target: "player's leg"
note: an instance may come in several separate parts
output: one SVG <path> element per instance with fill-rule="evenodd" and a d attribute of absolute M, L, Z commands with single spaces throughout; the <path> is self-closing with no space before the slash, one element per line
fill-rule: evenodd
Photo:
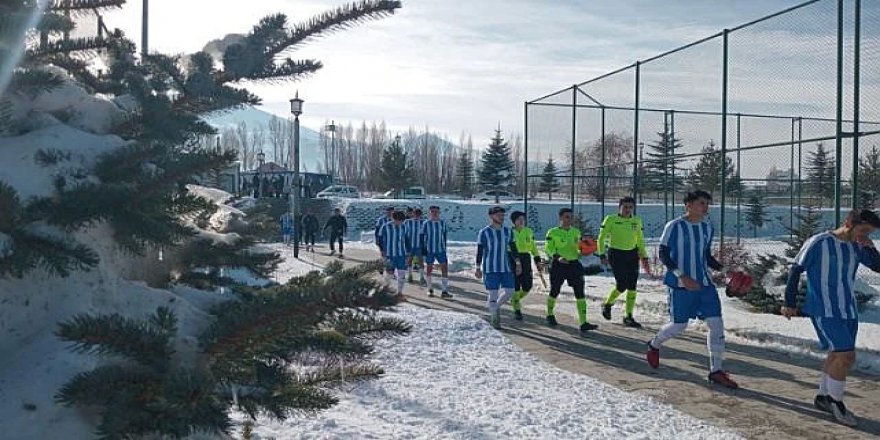
<path fill-rule="evenodd" d="M 611 309 L 623 290 L 620 281 L 618 258 L 618 252 L 610 247 L 607 252 L 608 261 L 615 279 L 615 284 L 603 305 L 602 316 L 607 320 L 611 320 Z"/>
<path fill-rule="evenodd" d="M 847 375 L 856 361 L 855 344 L 858 331 L 858 321 L 833 318 L 815 317 L 812 318 L 814 326 L 820 335 L 820 343 L 829 350 L 824 367 L 825 379 L 825 386 L 828 394 L 827 401 L 831 413 L 838 422 L 854 427 L 858 423 L 855 415 L 842 403 L 845 392 Z M 817 406 L 819 406 L 819 397 L 817 396 Z"/>
<path fill-rule="evenodd" d="M 687 328 L 688 320 L 696 315 L 697 308 L 699 305 L 698 296 L 684 289 L 672 288 L 668 288 L 668 304 L 670 317 L 670 321 L 659 329 L 657 333 L 648 343 L 649 349 L 647 355 L 648 363 L 654 368 L 659 367 L 659 351 L 663 344 L 670 339 L 680 334 Z"/>
<path fill-rule="evenodd" d="M 561 267 L 566 265 L 558 262 L 550 265 L 550 290 L 546 302 L 546 316 L 547 324 L 551 326 L 557 326 L 557 321 L 555 317 L 555 311 L 556 301 L 561 289 L 562 285 L 565 281 L 564 269 Z"/>

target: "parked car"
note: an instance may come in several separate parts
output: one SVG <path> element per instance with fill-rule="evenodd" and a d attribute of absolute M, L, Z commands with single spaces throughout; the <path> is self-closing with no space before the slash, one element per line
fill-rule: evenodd
<path fill-rule="evenodd" d="M 356 187 L 348 185 L 332 185 L 317 193 L 315 197 L 319 198 L 340 197 L 345 198 L 361 198 L 358 190 Z"/>
<path fill-rule="evenodd" d="M 423 186 L 413 186 L 400 190 L 396 189 L 388 191 L 379 196 L 375 197 L 381 199 L 423 199 L 427 198 L 426 192 Z"/>
<path fill-rule="evenodd" d="M 519 196 L 507 191 L 499 190 L 490 190 L 475 194 L 473 198 L 480 201 L 495 201 L 497 194 L 498 200 L 512 201 L 510 200 L 519 200 Z"/>

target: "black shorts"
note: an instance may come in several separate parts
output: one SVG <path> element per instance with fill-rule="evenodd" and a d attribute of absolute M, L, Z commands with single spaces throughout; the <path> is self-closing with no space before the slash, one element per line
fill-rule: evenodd
<path fill-rule="evenodd" d="M 619 292 L 623 292 L 627 290 L 635 290 L 639 274 L 639 256 L 638 249 L 624 250 L 609 248 L 607 255 L 609 264 L 613 272 L 616 283 L 616 288 Z"/>
<path fill-rule="evenodd" d="M 518 257 L 521 263 L 522 273 L 514 278 L 514 289 L 517 290 L 530 291 L 533 285 L 532 265 L 531 254 L 519 254 Z"/>
<path fill-rule="evenodd" d="M 549 295 L 555 299 L 559 294 L 562 284 L 566 283 L 573 288 L 575 298 L 580 299 L 585 297 L 584 292 L 584 287 L 583 268 L 578 261 L 573 261 L 566 263 L 555 262 L 551 265 L 550 272 L 550 290 Z"/>

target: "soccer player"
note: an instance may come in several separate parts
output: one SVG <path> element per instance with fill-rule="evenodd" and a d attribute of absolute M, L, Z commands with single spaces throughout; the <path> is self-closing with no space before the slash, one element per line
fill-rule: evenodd
<path fill-rule="evenodd" d="M 343 216 L 340 208 L 334 208 L 334 214 L 328 220 L 323 229 L 330 229 L 329 241 L 330 247 L 330 255 L 335 255 L 335 249 L 334 245 L 338 240 L 339 252 L 338 258 L 344 258 L 343 251 L 343 244 L 344 238 L 347 232 L 347 219 Z"/>
<path fill-rule="evenodd" d="M 532 258 L 538 271 L 542 271 L 542 265 L 541 258 L 535 243 L 533 230 L 525 225 L 526 219 L 526 213 L 519 211 L 515 211 L 511 213 L 511 219 L 513 226 L 514 239 L 518 253 L 513 257 L 518 259 L 522 270 L 520 274 L 515 277 L 514 284 L 514 293 L 511 299 L 511 303 L 515 320 L 522 320 L 523 316 L 521 310 L 521 301 L 530 291 L 533 285 Z"/>
<path fill-rule="evenodd" d="M 289 212 L 285 212 L 280 216 L 279 220 L 281 228 L 283 243 L 286 245 L 290 245 L 291 237 L 293 233 L 294 225 L 294 220 L 292 214 Z"/>
<path fill-rule="evenodd" d="M 602 307 L 602 316 L 607 320 L 611 320 L 612 307 L 622 292 L 626 292 L 625 313 L 623 324 L 628 327 L 641 328 L 641 324 L 634 320 L 633 313 L 637 293 L 636 288 L 639 272 L 639 260 L 647 261 L 647 253 L 644 242 L 642 219 L 634 214 L 635 199 L 631 197 L 625 197 L 619 200 L 619 213 L 608 215 L 603 221 L 598 238 L 598 255 L 603 266 L 610 264 L 615 280 L 615 286 L 611 291 Z"/>
<path fill-rule="evenodd" d="M 314 252 L 315 239 L 320 226 L 317 217 L 309 210 L 302 219 L 302 228 L 304 235 L 304 244 L 307 251 Z"/>
<path fill-rule="evenodd" d="M 382 239 L 380 236 L 380 231 L 382 227 L 387 223 L 392 222 L 392 216 L 395 211 L 393 206 L 387 206 L 385 209 L 385 214 L 377 219 L 375 226 L 374 236 L 375 238 L 375 244 L 379 247 L 381 253 L 381 245 Z M 384 274 L 386 279 L 386 281 L 393 276 L 394 270 L 392 267 L 386 266 Z"/>
<path fill-rule="evenodd" d="M 489 312 L 491 325 L 495 328 L 500 328 L 500 307 L 512 297 L 514 286 L 514 274 L 519 275 L 522 269 L 520 260 L 511 257 L 518 254 L 512 230 L 503 225 L 505 211 L 503 207 L 496 206 L 489 209 L 490 224 L 479 231 L 477 239 L 478 245 L 476 259 L 477 268 L 474 274 L 478 279 L 482 278 L 488 293 L 487 304 Z M 499 289 L 503 289 L 503 294 L 499 297 Z M 514 264 L 514 270 L 510 267 Z"/>
<path fill-rule="evenodd" d="M 412 216 L 404 221 L 404 226 L 406 233 L 406 237 L 410 251 L 407 260 L 408 273 L 407 276 L 408 282 L 413 283 L 413 278 L 412 274 L 413 270 L 418 270 L 420 277 L 420 285 L 423 287 L 428 286 L 425 277 L 423 259 L 423 253 L 421 247 L 421 240 L 420 238 L 421 228 L 425 220 L 422 217 L 422 212 L 420 208 L 414 208 Z"/>
<path fill-rule="evenodd" d="M 801 273 L 807 272 L 807 291 L 802 313 L 810 318 L 818 337 L 821 349 L 828 351 L 819 380 L 819 391 L 813 402 L 818 409 L 828 412 L 839 422 L 853 427 L 858 423 L 855 416 L 843 403 L 847 375 L 855 360 L 855 343 L 858 331 L 858 313 L 854 290 L 855 276 L 860 263 L 880 273 L 880 256 L 869 236 L 880 226 L 880 219 L 872 210 L 858 209 L 850 212 L 841 227 L 815 235 L 808 240 L 797 255 L 790 271 L 785 293 L 785 304 L 781 309 L 781 314 L 789 319 L 797 314 L 796 303 Z"/>
<path fill-rule="evenodd" d="M 428 292 L 429 296 L 434 296 L 433 285 L 433 270 L 435 262 L 439 264 L 441 271 L 441 284 L 442 282 L 441 298 L 452 299 L 452 295 L 448 293 L 448 259 L 446 250 L 447 244 L 447 227 L 445 221 L 440 219 L 440 206 L 429 206 L 429 219 L 424 222 L 420 232 L 421 248 L 425 256 L 424 258 L 426 266 Z"/>
<path fill-rule="evenodd" d="M 408 253 L 408 245 L 404 228 L 403 223 L 405 219 L 405 213 L 398 211 L 392 212 L 392 221 L 384 224 L 379 231 L 379 236 L 382 240 L 379 244 L 382 257 L 386 260 L 386 267 L 390 267 L 394 272 L 397 283 L 397 294 L 402 295 L 405 282 L 406 260 Z"/>
<path fill-rule="evenodd" d="M 583 335 L 590 331 L 595 330 L 598 326 L 587 321 L 587 307 L 584 290 L 583 266 L 579 263 L 581 231 L 572 225 L 573 211 L 569 208 L 561 208 L 558 213 L 560 225 L 549 230 L 546 235 L 545 250 L 550 262 L 550 291 L 547 300 L 547 324 L 552 327 L 558 325 L 555 316 L 555 305 L 563 283 L 567 283 L 574 290 L 580 333 Z"/>
<path fill-rule="evenodd" d="M 710 254 L 714 230 L 707 218 L 712 195 L 700 189 L 686 194 L 684 201 L 686 214 L 667 223 L 664 228 L 659 249 L 659 257 L 667 269 L 664 280 L 668 291 L 668 302 L 671 321 L 664 325 L 648 344 L 647 361 L 652 368 L 659 368 L 660 348 L 665 342 L 683 332 L 687 327 L 689 319 L 704 319 L 709 329 L 707 339 L 709 355 L 709 368 L 708 381 L 734 389 L 739 385 L 722 369 L 725 346 L 721 304 L 716 287 L 711 280 L 708 268 L 722 272 L 722 265 Z"/>

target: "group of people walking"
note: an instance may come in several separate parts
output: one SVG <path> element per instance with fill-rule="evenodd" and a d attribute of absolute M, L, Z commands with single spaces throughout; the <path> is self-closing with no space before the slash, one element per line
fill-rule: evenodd
<path fill-rule="evenodd" d="M 623 326 L 631 328 L 643 327 L 634 317 L 640 266 L 651 274 L 641 218 L 635 214 L 636 203 L 632 197 L 620 198 L 617 213 L 605 217 L 596 240 L 576 228 L 571 208 L 558 210 L 558 225 L 547 230 L 541 253 L 533 230 L 527 226 L 525 213 L 516 210 L 509 215 L 510 225 L 505 225 L 506 209 L 497 205 L 488 210 L 489 224 L 478 231 L 474 275 L 481 280 L 487 292 L 486 306 L 492 327 L 501 328 L 501 307 L 510 302 L 513 320 L 523 320 L 523 301 L 532 289 L 535 272 L 543 284 L 545 272 L 550 274 L 544 319 L 549 327 L 558 326 L 555 311 L 562 285 L 567 284 L 573 291 L 580 335 L 585 336 L 599 327 L 588 320 L 583 259 L 584 255 L 593 254 L 613 273 L 615 283 L 602 304 L 601 316 L 608 321 L 620 296 L 624 296 Z M 843 403 L 846 378 L 855 361 L 855 343 L 858 331 L 858 311 L 854 291 L 856 273 L 860 264 L 880 273 L 880 257 L 869 236 L 880 227 L 880 218 L 871 210 L 852 210 L 839 228 L 812 236 L 804 245 L 791 267 L 780 314 L 787 318 L 802 314 L 810 318 L 821 346 L 828 351 L 813 404 L 845 425 L 855 426 L 856 418 Z M 740 387 L 724 368 L 725 343 L 721 301 L 710 270 L 727 277 L 727 296 L 743 296 L 751 287 L 751 278 L 736 268 L 727 268 L 711 254 L 715 230 L 708 218 L 712 196 L 698 189 L 684 195 L 684 214 L 665 224 L 656 255 L 666 269 L 662 279 L 668 294 L 669 319 L 646 344 L 646 363 L 659 369 L 663 344 L 684 332 L 691 319 L 703 320 L 707 325 L 708 381 L 733 389 Z M 438 286 L 441 298 L 450 299 L 449 285 L 448 228 L 438 205 L 431 205 L 426 219 L 419 208 L 402 212 L 389 205 L 374 226 L 375 242 L 386 264 L 384 274 L 386 282 L 396 281 L 397 293 L 402 294 L 406 281 L 414 282 L 414 271 L 419 275 L 418 283 L 433 297 Z M 330 231 L 331 256 L 338 244 L 340 258 L 348 224 L 338 207 L 322 229 Z M 302 223 L 307 249 L 314 250 L 314 239 L 319 224 L 312 213 L 305 214 Z M 293 231 L 291 218 L 281 218 L 286 243 Z M 800 279 L 804 272 L 807 278 L 806 296 L 801 300 Z M 434 275 L 439 266 L 440 286 L 435 285 Z"/>
<path fill-rule="evenodd" d="M 322 229 L 316 216 L 311 212 L 307 212 L 301 217 L 298 228 L 293 215 L 289 212 L 283 213 L 279 218 L 279 222 L 283 243 L 289 246 L 295 237 L 301 240 L 306 251 L 313 252 L 318 232 L 325 234 L 329 231 L 329 239 L 330 255 L 336 255 L 340 258 L 344 258 L 343 251 L 343 242 L 348 230 L 347 221 L 340 208 L 335 208 L 333 214 L 326 222 Z M 339 252 L 337 255 L 335 247 L 338 243 Z M 302 234 L 297 236 L 293 234 Z"/>
<path fill-rule="evenodd" d="M 880 218 L 871 210 L 859 209 L 851 212 L 839 228 L 816 235 L 806 242 L 791 268 L 781 314 L 788 318 L 801 313 L 810 318 L 821 346 L 829 351 L 824 364 L 814 405 L 843 424 L 854 426 L 857 418 L 842 403 L 846 378 L 854 362 L 858 320 L 854 288 L 857 268 L 861 264 L 880 273 L 880 257 L 869 236 L 880 227 Z M 489 223 L 478 232 L 475 277 L 482 280 L 487 293 L 486 305 L 491 325 L 501 328 L 501 307 L 510 301 L 514 320 L 523 320 L 522 302 L 533 287 L 533 267 L 543 279 L 543 272 L 549 271 L 550 285 L 546 303 L 545 321 L 549 327 L 558 325 L 554 309 L 563 284 L 573 289 L 580 334 L 586 335 L 598 327 L 588 319 L 584 287 L 584 267 L 579 262 L 585 241 L 589 241 L 573 223 L 573 211 L 565 207 L 558 211 L 559 224 L 546 232 L 543 255 L 538 249 L 533 230 L 527 226 L 525 213 L 516 210 L 510 214 L 511 226 L 505 225 L 506 209 L 496 206 L 488 209 Z M 708 381 L 732 389 L 740 387 L 724 368 L 725 340 L 721 301 L 710 270 L 729 278 L 727 296 L 743 296 L 751 287 L 751 278 L 736 268 L 725 267 L 711 254 L 715 230 L 708 218 L 712 195 L 698 189 L 686 194 L 683 201 L 685 214 L 665 224 L 658 248 L 658 256 L 666 270 L 662 280 L 668 292 L 669 319 L 646 344 L 645 360 L 653 368 L 660 368 L 661 350 L 666 342 L 682 333 L 693 318 L 703 320 L 707 324 Z M 376 224 L 376 242 L 386 263 L 386 279 L 396 278 L 398 292 L 402 293 L 407 274 L 417 269 L 429 294 L 433 297 L 432 268 L 438 262 L 442 271 L 442 297 L 451 299 L 448 288 L 447 230 L 438 206 L 430 206 L 430 218 L 422 221 L 420 209 L 410 217 L 390 206 Z M 609 321 L 618 298 L 625 294 L 623 326 L 641 328 L 634 316 L 640 265 L 650 273 L 641 220 L 635 213 L 635 199 L 626 196 L 619 201 L 618 212 L 603 219 L 596 245 L 596 256 L 613 271 L 615 283 L 602 306 L 601 315 Z M 796 310 L 801 274 L 807 273 L 807 292 L 802 310 Z"/>

